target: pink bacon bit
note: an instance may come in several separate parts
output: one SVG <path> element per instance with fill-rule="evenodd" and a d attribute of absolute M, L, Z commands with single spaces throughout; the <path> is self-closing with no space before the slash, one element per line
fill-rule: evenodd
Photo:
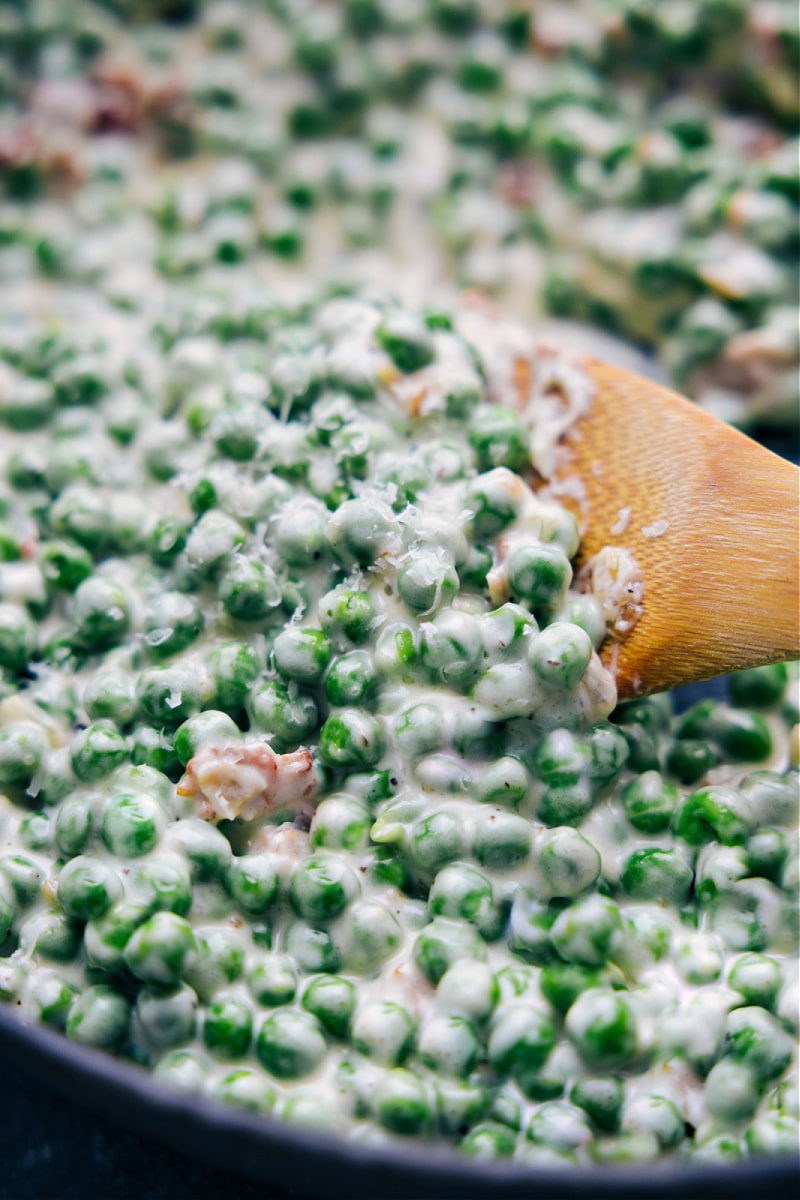
<path fill-rule="evenodd" d="M 305 748 L 286 754 L 276 754 L 265 741 L 202 747 L 188 763 L 186 772 L 177 787 L 178 794 L 196 801 L 198 816 L 207 821 L 241 819 L 247 821 L 288 809 L 298 814 L 310 814 L 313 810 L 313 799 L 320 785 L 320 779 L 314 767 L 311 752 Z"/>

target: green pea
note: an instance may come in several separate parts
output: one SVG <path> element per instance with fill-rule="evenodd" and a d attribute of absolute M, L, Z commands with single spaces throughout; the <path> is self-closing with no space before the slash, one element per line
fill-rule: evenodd
<path fill-rule="evenodd" d="M 475 617 L 463 612 L 451 611 L 439 613 L 432 621 L 425 622 L 421 627 L 421 658 L 432 679 L 460 691 L 466 691 L 475 681 L 481 669 L 483 656 L 480 622 Z"/>
<path fill-rule="evenodd" d="M 242 976 L 245 966 L 245 951 L 240 937 L 234 928 L 226 927 L 195 928 L 193 942 L 190 946 L 184 972 L 185 980 L 194 988 L 201 1000 L 207 1003 L 216 993 L 234 983 Z"/>
<path fill-rule="evenodd" d="M 780 1116 L 773 1113 L 755 1119 L 745 1132 L 745 1143 L 750 1154 L 759 1158 L 787 1158 L 793 1154 L 797 1145 L 799 1131 L 797 1119 L 789 1116 Z"/>
<path fill-rule="evenodd" d="M 372 975 L 401 948 L 403 937 L 397 917 L 381 902 L 361 899 L 354 902 L 348 910 L 343 923 L 343 927 L 338 936 L 342 945 L 342 958 L 347 970 L 355 975 Z"/>
<path fill-rule="evenodd" d="M 211 709 L 192 715 L 176 730 L 173 741 L 174 751 L 185 767 L 198 751 L 205 746 L 222 747 L 239 741 L 241 736 L 238 725 L 226 712 Z"/>
<path fill-rule="evenodd" d="M 94 568 L 93 558 L 84 547 L 70 541 L 52 541 L 43 543 L 40 548 L 38 561 L 45 581 L 52 587 L 61 591 L 74 592 L 78 586 L 92 575 Z"/>
<path fill-rule="evenodd" d="M 658 771 L 648 771 L 632 780 L 622 791 L 621 800 L 626 816 L 633 827 L 645 833 L 655 833 L 667 828 L 678 805 L 679 797 L 677 788 L 667 782 Z"/>
<path fill-rule="evenodd" d="M 278 875 L 274 864 L 265 855 L 252 854 L 234 857 L 226 878 L 226 887 L 240 910 L 250 915 L 261 915 L 269 909 L 275 899 L 278 889 Z"/>
<path fill-rule="evenodd" d="M 78 482 L 68 483 L 53 505 L 50 514 L 50 521 L 54 531 L 63 539 L 75 541 L 94 556 L 99 554 L 108 540 L 110 532 L 110 516 L 107 504 L 101 494 L 87 485 Z M 58 460 L 50 463 L 48 478 L 53 484 L 52 473 Z M 57 482 L 62 486 L 67 481 L 62 479 Z"/>
<path fill-rule="evenodd" d="M 142 672 L 136 686 L 136 701 L 144 716 L 155 724 L 175 727 L 201 708 L 210 697 L 211 686 L 207 677 L 194 666 L 182 661 L 177 661 L 171 664 L 149 668 Z"/>
<path fill-rule="evenodd" d="M 396 312 L 386 316 L 375 332 L 376 341 L 385 350 L 399 370 L 407 374 L 420 370 L 432 362 L 435 356 L 434 344 L 426 325 L 415 316 L 405 312 Z"/>
<path fill-rule="evenodd" d="M 20 839 L 25 847 L 34 852 L 51 849 L 54 831 L 53 827 L 54 823 L 49 813 L 42 811 L 35 811 L 25 815 L 20 823 L 19 830 Z"/>
<path fill-rule="evenodd" d="M 275 1007 L 293 1002 L 297 987 L 297 970 L 293 960 L 288 954 L 271 954 L 251 965 L 247 975 L 247 982 L 250 993 L 259 1004 L 269 1007 Z"/>
<path fill-rule="evenodd" d="M 281 558 L 291 566 L 307 568 L 322 560 L 327 551 L 326 531 L 330 515 L 324 504 L 311 498 L 285 506 L 276 520 L 273 534 L 274 544 Z"/>
<path fill-rule="evenodd" d="M 431 614 L 452 601 L 458 591 L 459 582 L 456 568 L 443 553 L 431 549 L 418 551 L 401 566 L 397 579 L 398 592 L 409 608 L 416 612 Z"/>
<path fill-rule="evenodd" d="M 691 891 L 694 875 L 693 870 L 676 850 L 651 848 L 634 852 L 625 862 L 620 877 L 620 882 L 624 891 L 634 899 L 656 901 L 678 905 L 685 903 Z"/>
<path fill-rule="evenodd" d="M 516 1145 L 516 1134 L 504 1124 L 489 1122 L 477 1125 L 460 1143 L 458 1150 L 468 1158 L 489 1161 L 499 1158 L 509 1158 L 513 1155 Z"/>
<path fill-rule="evenodd" d="M 475 798 L 483 803 L 513 808 L 518 807 L 527 794 L 530 783 L 530 777 L 525 766 L 519 759 L 509 756 L 503 756 L 482 766 L 472 777 L 470 789 Z"/>
<path fill-rule="evenodd" d="M 333 767 L 348 768 L 368 767 L 378 762 L 384 751 L 384 734 L 380 719 L 358 709 L 346 708 L 337 711 L 329 717 L 320 730 L 319 753 L 324 762 Z"/>
<path fill-rule="evenodd" d="M 70 860 L 62 869 L 58 881 L 58 901 L 66 916 L 85 921 L 103 916 L 122 895 L 122 884 L 117 873 L 100 859 L 80 855 Z"/>
<path fill-rule="evenodd" d="M 751 1118 L 755 1113 L 760 1099 L 758 1086 L 754 1075 L 747 1064 L 726 1057 L 714 1065 L 706 1078 L 705 1089 L 706 1102 L 712 1116 L 722 1123 L 737 1123 Z"/>
<path fill-rule="evenodd" d="M 665 765 L 668 772 L 682 784 L 690 785 L 699 781 L 718 763 L 718 755 L 713 746 L 706 742 L 689 739 L 682 739 L 673 743 L 666 752 Z"/>
<path fill-rule="evenodd" d="M 408 849 L 415 866 L 427 873 L 434 873 L 448 862 L 461 857 L 466 847 L 466 840 L 462 823 L 456 814 L 447 811 L 443 811 L 421 819 L 414 824 Z"/>
<path fill-rule="evenodd" d="M 488 1059 L 494 1069 L 502 1075 L 512 1075 L 524 1092 L 529 1080 L 540 1070 L 554 1047 L 556 1039 L 555 1029 L 547 1013 L 531 1005 L 520 1003 L 500 1007 L 494 1016 L 487 1046 Z"/>
<path fill-rule="evenodd" d="M 226 1075 L 214 1088 L 213 1095 L 224 1103 L 244 1111 L 268 1115 L 274 1109 L 277 1099 L 275 1091 L 259 1073 L 245 1068 L 241 1068 Z"/>
<path fill-rule="evenodd" d="M 245 533 L 238 521 L 217 509 L 211 509 L 201 515 L 188 536 L 185 550 L 187 562 L 192 570 L 202 577 L 211 576 L 218 572 L 227 562 L 245 544 Z"/>
<path fill-rule="evenodd" d="M 566 1033 L 587 1066 L 603 1069 L 614 1069 L 625 1065 L 636 1053 L 638 1044 L 636 1020 L 632 1008 L 623 995 L 604 988 L 590 988 L 578 997 L 567 1013 L 565 1025 Z"/>
<path fill-rule="evenodd" d="M 743 796 L 733 788 L 718 785 L 714 785 L 689 794 L 677 815 L 675 833 L 690 845 L 697 846 L 714 838 L 726 845 L 738 845 L 744 842 L 752 827 L 751 812 Z"/>
<path fill-rule="evenodd" d="M 233 619 L 251 622 L 262 621 L 271 616 L 280 605 L 282 594 L 278 580 L 274 572 L 268 565 L 244 555 L 235 555 L 220 578 L 219 596 L 225 610 Z"/>
<path fill-rule="evenodd" d="M 41 1023 L 63 1030 L 66 1026 L 69 1015 L 78 993 L 74 985 L 52 971 L 37 972 L 31 982 L 30 999 Z"/>
<path fill-rule="evenodd" d="M 450 967 L 461 959 L 473 959 L 482 960 L 486 958 L 486 946 L 479 933 L 468 922 L 437 917 L 418 934 L 414 946 L 413 957 L 417 966 L 432 983 L 436 984 Z"/>
<path fill-rule="evenodd" d="M 33 902 L 39 893 L 45 874 L 43 869 L 26 856 L 18 854 L 0 856 L 0 871 L 11 884 L 17 901 L 21 905 L 27 905 Z"/>
<path fill-rule="evenodd" d="M 572 691 L 583 677 L 589 664 L 593 650 L 591 639 L 580 626 L 559 622 L 549 626 L 531 639 L 528 648 L 528 660 L 538 680 L 546 687 L 555 691 Z"/>
<path fill-rule="evenodd" d="M 755 1079 L 765 1082 L 780 1078 L 792 1060 L 792 1042 L 776 1018 L 759 1005 L 734 1009 L 728 1016 L 726 1030 L 732 1056 L 751 1071 Z"/>
<path fill-rule="evenodd" d="M 70 756 L 72 769 L 77 779 L 83 782 L 92 782 L 107 776 L 129 757 L 129 747 L 127 738 L 121 734 L 110 721 L 98 721 L 75 734 L 70 742 Z"/>
<path fill-rule="evenodd" d="M 612 900 L 598 894 L 577 902 L 561 912 L 554 923 L 551 932 L 551 940 L 559 955 L 566 960 L 588 966 L 598 966 L 605 963 L 622 928 L 619 910 Z"/>
<path fill-rule="evenodd" d="M 18 673 L 24 668 L 34 655 L 37 641 L 36 627 L 27 612 L 20 606 L 6 602 L 0 602 L 0 667 L 14 674 Z"/>
<path fill-rule="evenodd" d="M 206 666 L 213 685 L 213 696 L 216 708 L 230 713 L 244 706 L 251 688 L 261 671 L 261 662 L 256 649 L 247 643 L 232 642 L 218 645 L 206 656 Z M 201 696 L 200 681 L 196 681 L 197 694 Z"/>
<path fill-rule="evenodd" d="M 251 691 L 248 703 L 248 710 L 253 726 L 271 736 L 271 740 L 277 750 L 283 752 L 297 748 L 316 730 L 318 722 L 318 709 L 313 697 L 299 691 L 296 684 L 285 685 L 281 680 L 268 680 Z"/>
<path fill-rule="evenodd" d="M 49 749 L 49 742 L 43 727 L 32 722 L 25 721 L 12 723 L 0 729 L 0 785 L 17 785 L 28 786 L 44 762 Z"/>
<path fill-rule="evenodd" d="M 356 1002 L 356 991 L 354 985 L 348 980 L 336 975 L 324 975 L 311 980 L 303 993 L 301 1001 L 302 1007 L 316 1017 L 327 1033 L 336 1038 L 346 1038 L 349 1033 L 351 1020 Z"/>
<path fill-rule="evenodd" d="M 494 891 L 490 879 L 481 872 L 465 863 L 453 863 L 443 867 L 434 880 L 428 896 L 428 905 L 434 916 L 461 918 L 475 924 L 483 936 L 491 940 L 499 935 L 502 928 L 503 915 L 495 900 Z"/>
<path fill-rule="evenodd" d="M 283 1009 L 268 1017 L 259 1030 L 256 1041 L 256 1053 L 261 1064 L 270 1074 L 280 1079 L 297 1079 L 309 1074 L 323 1059 L 327 1050 L 327 1044 L 319 1023 L 312 1014 L 302 1011 Z"/>
<path fill-rule="evenodd" d="M 128 632 L 130 621 L 130 608 L 128 598 L 121 588 L 102 577 L 94 575 L 80 583 L 74 592 L 71 609 L 71 614 L 78 642 L 90 650 L 99 650 L 118 643 Z"/>
<path fill-rule="evenodd" d="M 152 560 L 155 565 L 162 568 L 171 567 L 180 554 L 185 550 L 190 526 L 185 519 L 170 515 L 161 518 L 151 530 L 147 539 L 146 546 Z"/>
<path fill-rule="evenodd" d="M 360 498 L 345 500 L 329 518 L 326 529 L 326 535 L 329 546 L 340 563 L 346 567 L 356 564 L 362 567 L 371 567 L 382 555 L 400 548 L 400 525 L 396 516 L 388 505 L 379 500 Z"/>
<path fill-rule="evenodd" d="M 577 831 L 566 825 L 542 831 L 536 841 L 534 849 L 534 861 L 551 896 L 570 897 L 577 895 L 595 883 L 600 874 L 601 860 L 597 849 Z"/>
<path fill-rule="evenodd" d="M 356 876 L 341 860 L 331 855 L 317 854 L 297 864 L 292 873 L 289 889 L 291 903 L 298 915 L 310 921 L 320 921 L 329 920 L 339 915 L 360 891 Z"/>
<path fill-rule="evenodd" d="M 175 592 L 163 592 L 155 601 L 145 615 L 144 643 L 153 658 L 162 659 L 181 652 L 197 640 L 203 630 L 205 623 L 202 611 L 191 597 Z"/>
<path fill-rule="evenodd" d="M 385 1128 L 394 1133 L 407 1136 L 421 1133 L 428 1127 L 431 1117 L 430 1107 L 424 1086 L 416 1076 L 403 1068 L 397 1067 L 387 1072 L 377 1085 L 372 1097 L 372 1106 L 377 1121 Z"/>
<path fill-rule="evenodd" d="M 354 850 L 363 848 L 367 844 L 372 818 L 367 807 L 345 794 L 335 794 L 323 800 L 316 808 L 310 830 L 310 838 L 312 849 L 320 848 Z"/>
<path fill-rule="evenodd" d="M 596 1126 L 605 1132 L 614 1132 L 617 1128 L 625 1094 L 625 1088 L 622 1079 L 616 1076 L 586 1076 L 575 1081 L 568 1095 L 573 1104 L 582 1109 Z"/>
<path fill-rule="evenodd" d="M 506 406 L 493 405 L 480 405 L 471 416 L 467 430 L 468 439 L 475 452 L 479 469 L 484 472 L 502 466 L 516 472 L 523 472 L 530 464 L 530 435 L 520 414 Z"/>
<path fill-rule="evenodd" d="M 437 1007 L 448 1013 L 463 1016 L 473 1023 L 482 1023 L 491 1015 L 499 999 L 499 985 L 488 963 L 466 959 L 461 959 L 453 964 L 438 981 L 436 996 Z"/>
<path fill-rule="evenodd" d="M 761 954 L 749 953 L 741 956 L 733 965 L 728 976 L 729 985 L 742 996 L 747 1005 L 759 1005 L 767 1009 L 774 1008 L 781 982 L 780 969 L 776 960 Z"/>
<path fill-rule="evenodd" d="M 743 708 L 768 708 L 778 702 L 784 694 L 788 678 L 786 663 L 776 663 L 736 673 L 728 678 L 728 690 L 732 703 Z"/>
<path fill-rule="evenodd" d="M 133 885 L 136 893 L 142 900 L 149 915 L 156 911 L 170 911 L 182 916 L 187 916 L 192 903 L 191 877 L 187 864 L 175 854 L 168 857 L 152 857 L 140 865 L 133 874 Z"/>
<path fill-rule="evenodd" d="M 234 1059 L 242 1057 L 246 1054 L 252 1040 L 253 1028 L 253 1011 L 246 1002 L 234 996 L 218 996 L 206 1010 L 203 1021 L 202 1034 L 204 1045 L 216 1057 L 222 1059 Z"/>
<path fill-rule="evenodd" d="M 137 857 L 147 853 L 155 846 L 164 827 L 163 813 L 159 802 L 146 794 L 120 794 L 109 799 L 104 809 L 102 819 L 102 835 L 107 848 L 114 854 L 121 858 Z"/>
<path fill-rule="evenodd" d="M 321 680 L 330 661 L 332 652 L 331 644 L 323 631 L 295 626 L 289 626 L 274 639 L 273 650 L 275 665 L 279 673 L 287 680 L 294 680 L 303 685 L 313 685 Z"/>
<path fill-rule="evenodd" d="M 125 1041 L 130 1019 L 130 1006 L 125 997 L 109 986 L 95 985 L 85 990 L 75 1001 L 70 1009 L 66 1024 L 66 1033 L 69 1038 L 82 1044 L 107 1049 L 116 1049 Z"/>
<path fill-rule="evenodd" d="M 321 972 L 335 972 L 341 969 L 341 953 L 329 930 L 312 927 L 305 922 L 297 921 L 289 926 L 286 933 L 286 950 L 302 970 L 308 973 Z"/>
<path fill-rule="evenodd" d="M 423 1063 L 432 1069 L 456 1076 L 467 1076 L 473 1070 L 481 1050 L 481 1044 L 473 1025 L 461 1015 L 434 1015 L 422 1028 L 418 1041 L 418 1050 Z"/>
<path fill-rule="evenodd" d="M 191 927 L 185 919 L 172 912 L 157 912 L 134 930 L 126 945 L 123 954 L 124 960 L 132 974 L 145 983 L 165 985 L 174 985 L 180 981 L 189 955 L 195 948 L 195 938 Z"/>
<path fill-rule="evenodd" d="M 368 640 L 374 627 L 377 616 L 375 601 L 368 592 L 354 591 L 343 586 L 334 589 L 323 596 L 318 605 L 318 615 L 323 629 L 334 644 L 341 645 L 349 642 L 359 646 Z"/>
<path fill-rule="evenodd" d="M 83 703 L 90 720 L 94 722 L 111 721 L 119 728 L 124 728 L 133 721 L 136 711 L 133 679 L 119 671 L 99 671 L 87 684 L 83 694 Z"/>
<path fill-rule="evenodd" d="M 189 1093 L 197 1093 L 203 1090 L 208 1072 L 207 1063 L 191 1050 L 176 1050 L 164 1056 L 156 1065 L 153 1073 L 155 1078 L 173 1088 L 178 1088 Z"/>
<path fill-rule="evenodd" d="M 632 1098 L 625 1106 L 621 1118 L 621 1128 L 623 1132 L 632 1135 L 652 1135 L 657 1138 L 662 1150 L 674 1148 L 684 1139 L 686 1130 L 684 1119 L 672 1101 L 664 1096 L 655 1095 L 649 1096 L 641 1095 Z"/>
<path fill-rule="evenodd" d="M 472 524 L 475 536 L 480 539 L 492 539 L 516 519 L 523 493 L 517 476 L 506 468 L 500 467 L 475 477 L 469 484 L 465 501 L 467 508 L 473 512 Z"/>

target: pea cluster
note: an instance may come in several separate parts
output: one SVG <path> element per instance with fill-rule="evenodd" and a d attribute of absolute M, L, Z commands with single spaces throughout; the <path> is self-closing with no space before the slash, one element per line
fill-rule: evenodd
<path fill-rule="evenodd" d="M 724 417 L 741 423 L 792 422 L 795 416 L 797 251 L 796 24 L 792 3 L 772 0 L 687 0 L 678 10 L 640 0 L 582 0 L 566 7 L 455 0 L 343 0 L 342 4 L 238 0 L 129 3 L 4 3 L 0 61 L 0 150 L 6 199 L 0 210 L 0 272 L 101 284 L 116 305 L 137 307 L 164 279 L 197 278 L 218 264 L 229 269 L 259 258 L 272 273 L 334 274 L 340 280 L 407 277 L 415 303 L 446 279 L 494 293 L 525 316 L 544 311 L 613 331 L 655 352 L 672 382 Z M 82 200 L 69 218 L 45 197 L 79 184 Z M 153 174 L 154 149 L 181 167 Z"/>
<path fill-rule="evenodd" d="M 595 650 L 606 633 L 599 601 L 572 588 L 578 526 L 566 509 L 530 489 L 532 431 L 498 321 L 494 338 L 470 340 L 460 313 L 414 313 L 389 302 L 333 296 L 270 314 L 260 335 L 184 332 L 165 344 L 161 314 L 142 344 L 158 368 L 152 393 L 142 380 L 114 381 L 110 348 L 86 371 L 54 335 L 48 364 L 15 363 L 12 396 L 41 379 L 52 403 L 24 421 L 7 417 L 0 620 L 0 842 L 0 995 L 32 1019 L 148 1066 L 164 1080 L 282 1120 L 359 1137 L 415 1135 L 446 1140 L 471 1155 L 563 1162 L 651 1160 L 671 1152 L 704 1160 L 791 1152 L 797 1131 L 793 1049 L 797 778 L 786 773 L 789 728 L 796 722 L 785 666 L 749 672 L 732 682 L 731 705 L 703 702 L 676 718 L 667 696 L 615 708 L 615 689 Z M 530 355 L 524 375 L 532 396 L 552 378 L 553 357 Z M 297 791 L 291 772 L 306 752 L 310 771 Z M 67 365 L 81 389 L 58 390 Z"/>
<path fill-rule="evenodd" d="M 567 401 L 587 383 L 569 362 L 537 353 L 493 318 L 452 304 L 443 277 L 495 291 L 527 313 L 538 289 L 552 309 L 623 328 L 738 417 L 780 407 L 794 348 L 784 336 L 796 182 L 782 130 L 790 39 L 773 4 L 684 4 L 678 29 L 667 6 L 580 3 L 567 33 L 527 6 L 368 0 L 335 4 L 50 3 L 0 4 L 0 286 L 8 316 L 0 333 L 0 999 L 75 1040 L 140 1063 L 168 1083 L 295 1124 L 370 1141 L 413 1135 L 452 1144 L 466 1155 L 570 1164 L 793 1154 L 797 1144 L 797 669 L 775 666 L 734 677 L 727 703 L 705 701 L 678 715 L 669 696 L 619 706 L 597 650 L 606 633 L 601 603 L 572 580 L 579 531 L 570 513 L 529 485 L 550 435 L 538 401 L 554 386 Z M 652 63 L 667 53 L 685 98 L 678 105 L 656 92 Z M 702 80 L 712 76 L 738 115 L 705 103 Z"/>

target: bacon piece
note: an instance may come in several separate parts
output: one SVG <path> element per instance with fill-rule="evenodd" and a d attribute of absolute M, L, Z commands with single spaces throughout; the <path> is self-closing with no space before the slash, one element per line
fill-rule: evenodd
<path fill-rule="evenodd" d="M 188 763 L 186 772 L 177 787 L 178 794 L 196 801 L 198 814 L 203 820 L 212 821 L 237 818 L 247 821 L 288 809 L 298 813 L 310 813 L 313 809 L 312 801 L 320 782 L 309 750 L 305 748 L 286 754 L 277 754 L 265 741 L 202 747 Z"/>

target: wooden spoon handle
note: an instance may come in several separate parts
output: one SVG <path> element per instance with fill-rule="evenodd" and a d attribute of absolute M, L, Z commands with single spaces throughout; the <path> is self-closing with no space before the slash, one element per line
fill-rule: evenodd
<path fill-rule="evenodd" d="M 563 478 L 581 476 L 586 493 L 575 506 L 583 529 L 582 562 L 610 543 L 628 549 L 640 567 L 644 586 L 643 615 L 626 638 L 606 644 L 601 655 L 615 669 L 620 698 L 642 695 L 751 666 L 800 657 L 800 572 L 798 561 L 800 526 L 800 478 L 797 468 L 674 393 L 620 369 L 590 360 L 586 365 L 597 385 L 597 396 L 588 414 L 578 422 L 565 440 L 574 458 L 561 472 Z"/>

